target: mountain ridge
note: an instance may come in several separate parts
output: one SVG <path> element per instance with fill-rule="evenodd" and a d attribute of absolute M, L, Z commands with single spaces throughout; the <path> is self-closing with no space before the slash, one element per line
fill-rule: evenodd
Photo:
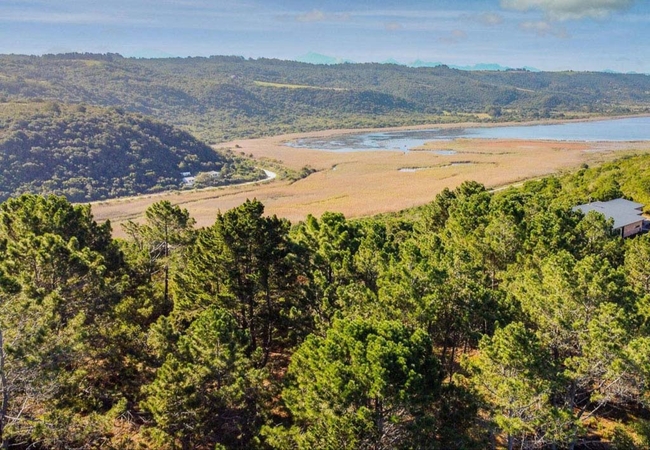
<path fill-rule="evenodd" d="M 108 107 L 119 106 L 127 111 L 145 114 L 188 131 L 210 143 L 288 133 L 338 128 L 384 127 L 473 120 L 519 121 L 543 118 L 583 117 L 587 115 L 617 115 L 650 112 L 650 80 L 649 76 L 584 72 L 533 72 L 529 70 L 484 71 L 465 71 L 446 66 L 412 68 L 400 65 L 379 63 L 318 65 L 273 59 L 248 59 L 236 56 L 150 59 L 125 58 L 116 54 L 74 54 L 41 56 L 0 55 L 0 101 L 46 100 Z"/>

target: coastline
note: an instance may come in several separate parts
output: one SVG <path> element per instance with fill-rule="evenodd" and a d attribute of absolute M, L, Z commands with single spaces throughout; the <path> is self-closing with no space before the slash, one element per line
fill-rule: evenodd
<path fill-rule="evenodd" d="M 292 140 L 303 138 L 324 138 L 352 134 L 379 132 L 393 132 L 414 130 L 439 129 L 491 128 L 500 127 L 533 126 L 588 122 L 594 122 L 635 118 L 650 117 L 650 113 L 643 113 L 641 114 L 618 115 L 612 116 L 598 116 L 570 119 L 550 119 L 526 121 L 517 122 L 513 121 L 495 122 L 479 122 L 433 123 L 417 125 L 409 125 L 393 127 L 347 128 L 290 133 L 258 138 L 249 139 L 243 138 L 212 145 L 213 148 L 235 147 L 243 142 L 266 141 L 279 141 L 283 145 Z"/>

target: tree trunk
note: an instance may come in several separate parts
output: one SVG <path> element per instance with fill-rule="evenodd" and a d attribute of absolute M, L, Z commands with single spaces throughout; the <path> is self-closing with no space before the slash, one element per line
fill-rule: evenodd
<path fill-rule="evenodd" d="M 164 272 L 165 276 L 164 285 L 164 303 L 166 307 L 168 305 L 169 297 L 169 247 L 168 227 L 167 220 L 165 220 L 165 225 L 164 229 L 165 235 L 164 249 L 165 263 Z"/>
<path fill-rule="evenodd" d="M 9 398 L 9 393 L 5 371 L 5 357 L 3 335 L 2 329 L 0 329 L 0 387 L 2 394 L 2 405 L 0 409 L 0 442 L 2 442 L 2 449 L 8 449 L 8 442 L 5 438 L 4 433 L 4 428 L 7 414 Z"/>

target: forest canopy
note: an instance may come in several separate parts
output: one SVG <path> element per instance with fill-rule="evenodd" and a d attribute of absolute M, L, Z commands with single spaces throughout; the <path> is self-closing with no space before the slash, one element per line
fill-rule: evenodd
<path fill-rule="evenodd" d="M 216 151 L 184 131 L 138 114 L 128 113 L 119 108 L 102 108 L 79 105 L 66 105 L 55 102 L 31 102 L 27 103 L 5 103 L 0 114 L 0 200 L 25 192 L 64 195 L 71 201 L 81 202 L 156 192 L 164 190 L 179 189 L 184 186 L 182 173 L 188 172 L 192 175 L 211 174 L 209 184 L 215 185 L 264 178 L 264 173 L 231 153 Z"/>
<path fill-rule="evenodd" d="M 25 195 L 0 203 L 0 441 L 11 448 L 355 449 L 646 448 L 650 445 L 650 343 L 648 326 L 650 235 L 623 240 L 601 214 L 575 212 L 572 207 L 589 199 L 606 200 L 616 195 L 643 202 L 649 197 L 650 158 L 647 154 L 566 175 L 526 182 L 522 187 L 491 193 L 474 181 L 441 193 L 427 205 L 403 213 L 351 221 L 335 211 L 295 224 L 265 213 L 261 202 L 252 199 L 231 210 L 217 213 L 212 227 L 196 229 L 189 212 L 164 200 L 150 206 L 142 223 L 127 222 L 124 240 L 113 240 L 109 223 L 96 224 L 89 206 L 74 206 L 62 197 Z"/>
<path fill-rule="evenodd" d="M 444 66 L 413 68 L 391 64 L 342 64 L 327 66 L 269 59 L 248 59 L 231 56 L 149 59 L 124 58 L 116 54 L 72 54 L 36 56 L 0 55 L 0 98 L 10 101 L 36 99 L 110 107 L 117 106 L 129 111 L 142 113 L 182 128 L 211 143 L 223 142 L 237 138 L 336 128 L 379 127 L 474 120 L 527 120 L 552 117 L 583 117 L 590 114 L 609 115 L 647 112 L 650 105 L 650 79 L 647 75 L 582 72 L 530 72 L 526 70 L 465 72 Z"/>

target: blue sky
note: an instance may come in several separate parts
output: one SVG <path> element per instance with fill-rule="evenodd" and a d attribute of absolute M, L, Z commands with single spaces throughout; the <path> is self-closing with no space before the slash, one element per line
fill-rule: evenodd
<path fill-rule="evenodd" d="M 646 0 L 470 0 L 466 1 L 432 0 L 332 0 L 326 1 L 291 0 L 0 0 L 0 53 L 37 54 L 67 52 L 114 52 L 136 57 L 233 55 L 294 59 L 311 51 L 357 62 L 382 61 L 392 58 L 402 63 L 409 63 L 415 60 L 436 61 L 457 65 L 472 65 L 478 63 L 495 63 L 512 67 L 532 66 L 544 70 L 610 70 L 650 73 L 650 2 Z"/>

